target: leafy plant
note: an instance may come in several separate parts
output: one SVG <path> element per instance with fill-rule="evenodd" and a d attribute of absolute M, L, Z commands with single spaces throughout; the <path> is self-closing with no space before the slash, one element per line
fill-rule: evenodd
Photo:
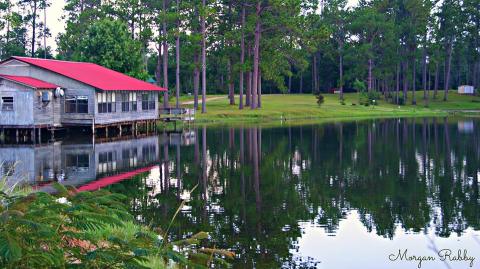
<path fill-rule="evenodd" d="M 226 264 L 222 257 L 234 257 L 229 251 L 213 251 L 208 262 L 198 262 L 195 255 L 202 255 L 209 252 L 204 249 L 196 249 L 194 245 L 209 235 L 200 233 L 180 242 L 168 242 L 152 228 L 135 224 L 133 217 L 124 208 L 124 196 L 101 190 L 94 192 L 78 192 L 73 188 L 67 188 L 55 182 L 56 195 L 41 192 L 31 193 L 27 195 L 19 195 L 0 191 L 0 268 L 147 268 L 151 265 L 163 263 L 165 265 L 172 263 L 199 268 L 205 268 L 212 262 L 220 264 Z"/>

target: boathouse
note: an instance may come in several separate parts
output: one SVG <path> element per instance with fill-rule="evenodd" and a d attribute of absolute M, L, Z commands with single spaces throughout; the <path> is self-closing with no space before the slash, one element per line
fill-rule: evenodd
<path fill-rule="evenodd" d="M 105 128 L 108 133 L 108 126 L 116 126 L 120 128 L 125 125 L 135 129 L 137 123 L 153 124 L 159 117 L 158 94 L 166 90 L 165 89 L 144 81 L 136 79 L 93 63 L 63 61 L 22 57 L 12 57 L 0 63 L 0 129 L 10 128 L 37 129 L 47 128 L 52 130 L 72 126 L 83 126 L 92 127 L 93 132 L 98 128 Z"/>

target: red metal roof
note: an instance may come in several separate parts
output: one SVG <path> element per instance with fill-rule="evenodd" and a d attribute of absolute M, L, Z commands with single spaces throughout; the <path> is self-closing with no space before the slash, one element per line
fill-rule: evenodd
<path fill-rule="evenodd" d="M 136 79 L 126 75 L 93 63 L 64 61 L 45 59 L 22 57 L 15 56 L 9 59 L 15 59 L 62 75 L 81 82 L 101 90 L 109 91 L 110 90 L 150 91 L 166 91 L 166 89 L 144 81 Z"/>
<path fill-rule="evenodd" d="M 30 77 L 6 75 L 0 74 L 0 78 L 2 78 L 22 84 L 36 89 L 55 89 L 60 86 L 50 83 Z"/>

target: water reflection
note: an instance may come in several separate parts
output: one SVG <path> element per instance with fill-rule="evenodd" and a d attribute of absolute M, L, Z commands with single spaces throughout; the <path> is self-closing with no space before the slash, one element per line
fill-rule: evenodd
<path fill-rule="evenodd" d="M 48 185 L 55 180 L 68 185 L 86 188 L 85 185 L 91 183 L 89 188 L 94 188 L 95 184 L 102 180 L 109 179 L 114 176 L 125 174 L 131 176 L 136 171 L 149 171 L 151 167 L 158 164 L 161 144 L 170 144 L 170 136 L 164 135 L 159 136 L 155 135 L 124 140 L 110 141 L 97 141 L 83 137 L 68 137 L 54 143 L 17 145 L 0 145 L 0 161 L 2 165 L 0 177 L 7 176 L 12 183 L 20 183 L 24 182 L 44 190 L 49 190 Z M 180 143 L 184 140 L 173 136 L 172 144 Z"/>
<path fill-rule="evenodd" d="M 147 185 L 142 178 L 122 183 L 111 189 L 127 193 L 135 206 L 132 211 L 149 223 L 165 225 L 175 211 L 181 194 L 199 184 L 200 188 L 191 195 L 190 205 L 178 217 L 172 232 L 174 238 L 200 230 L 210 231 L 216 247 L 232 247 L 240 255 L 236 267 L 268 268 L 297 265 L 316 266 L 315 261 L 293 250 L 300 249 L 299 241 L 306 239 L 302 234 L 305 227 L 299 224 L 306 222 L 321 227 L 328 234 L 338 236 L 339 224 L 354 210 L 365 231 L 394 242 L 400 230 L 408 239 L 410 234 L 421 233 L 447 239 L 460 236 L 469 228 L 476 230 L 480 229 L 479 187 L 480 133 L 478 120 L 468 125 L 468 132 L 464 132 L 456 119 L 410 119 L 331 124 L 286 128 L 202 128 L 195 130 L 199 142 L 192 147 L 170 148 L 179 158 L 164 158 L 160 169 L 175 179 L 159 193 L 147 192 L 159 183 L 151 180 Z M 350 240 L 356 240 L 353 234 Z"/>
<path fill-rule="evenodd" d="M 75 172 L 93 173 L 88 176 L 76 175 L 74 180 L 101 178 L 104 183 L 82 181 L 77 184 L 80 188 L 91 189 L 108 186 L 109 190 L 121 192 L 128 196 L 131 211 L 140 220 L 148 224 L 167 227 L 182 198 L 190 201 L 177 217 L 171 229 L 171 239 L 177 239 L 200 230 L 210 232 L 212 239 L 206 244 L 220 248 L 231 248 L 238 254 L 234 267 L 243 268 L 313 267 L 336 268 L 416 268 L 416 265 L 392 264 L 387 261 L 388 252 L 403 247 L 429 252 L 431 242 L 437 242 L 443 246 L 469 246 L 473 252 L 479 253 L 479 245 L 480 209 L 479 198 L 480 124 L 478 120 L 437 119 L 396 119 L 277 128 L 212 128 L 198 127 L 177 138 L 171 136 L 143 138 L 136 140 L 85 145 L 70 145 L 70 151 L 78 154 L 67 158 L 68 145 L 59 145 L 59 168 L 48 174 L 62 175 L 68 182 Z M 357 250 L 356 261 L 349 263 L 332 254 L 333 250 L 346 253 Z M 38 163 L 44 155 L 40 149 L 33 149 L 28 157 Z M 443 264 L 432 264 L 421 268 L 437 268 Z M 70 170 L 66 167 L 67 160 L 76 169 Z M 0 156 L 21 156 L 17 155 L 2 152 Z M 50 151 L 55 151 L 55 145 L 48 145 Z M 41 171 L 35 167 L 25 171 Z M 367 250 L 380 249 L 377 253 Z"/>

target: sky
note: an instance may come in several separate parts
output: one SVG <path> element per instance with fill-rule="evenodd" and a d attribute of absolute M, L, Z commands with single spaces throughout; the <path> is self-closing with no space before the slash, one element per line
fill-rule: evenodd
<path fill-rule="evenodd" d="M 47 28 L 48 26 L 52 35 L 51 37 L 47 39 L 47 46 L 50 46 L 55 53 L 56 48 L 57 48 L 55 39 L 59 33 L 64 32 L 65 28 L 65 22 L 61 20 L 61 17 L 63 12 L 63 8 L 65 4 L 65 0 L 52 0 L 51 6 L 47 8 Z M 348 0 L 350 6 L 352 6 L 359 2 L 357 0 Z M 43 14 L 42 14 L 41 17 L 43 21 Z"/>

